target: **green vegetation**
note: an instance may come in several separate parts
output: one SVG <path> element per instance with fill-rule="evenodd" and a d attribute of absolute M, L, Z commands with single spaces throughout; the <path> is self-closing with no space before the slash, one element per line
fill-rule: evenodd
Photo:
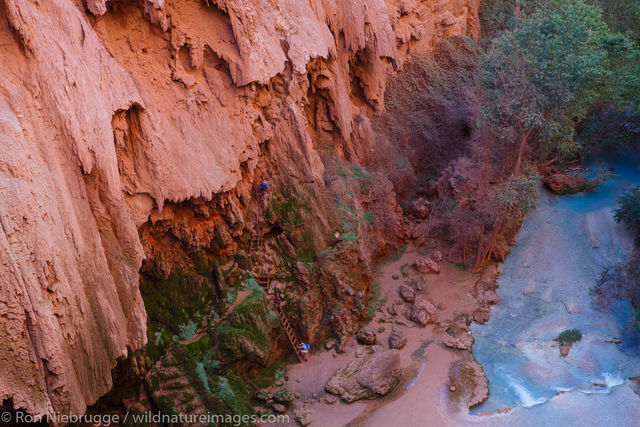
<path fill-rule="evenodd" d="M 514 175 L 520 175 L 522 158 L 532 143 L 542 157 L 570 158 L 580 151 L 579 143 L 575 136 L 577 124 L 586 118 L 591 108 L 599 102 L 619 101 L 630 94 L 637 85 L 636 68 L 628 66 L 637 62 L 637 52 L 632 42 L 624 35 L 611 32 L 603 18 L 601 10 L 580 0 L 556 0 L 544 3 L 531 13 L 519 15 L 512 29 L 505 31 L 489 44 L 483 68 L 483 77 L 487 90 L 487 102 L 483 112 L 484 123 L 494 136 L 504 143 L 518 146 Z"/>
<path fill-rule="evenodd" d="M 583 334 L 577 329 L 568 329 L 559 334 L 557 341 L 562 345 L 570 345 L 576 342 L 581 340 Z"/>
<path fill-rule="evenodd" d="M 537 191 L 538 181 L 538 177 L 513 176 L 507 181 L 499 185 L 497 188 L 496 194 L 500 208 L 505 211 L 514 213 L 523 214 L 528 212 L 536 207 L 538 203 Z"/>
<path fill-rule="evenodd" d="M 635 234 L 636 238 L 636 244 L 640 243 L 640 186 L 636 186 L 636 187 L 627 191 L 620 196 L 617 201 L 618 202 L 618 206 L 614 213 L 615 219 L 618 223 L 623 223 L 629 227 Z"/>

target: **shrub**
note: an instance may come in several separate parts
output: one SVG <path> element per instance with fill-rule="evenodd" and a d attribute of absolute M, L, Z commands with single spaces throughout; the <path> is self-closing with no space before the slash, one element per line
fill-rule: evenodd
<path fill-rule="evenodd" d="M 570 345 L 576 342 L 581 340 L 583 334 L 577 329 L 568 329 L 559 334 L 557 341 L 562 345 Z"/>
<path fill-rule="evenodd" d="M 640 244 L 640 186 L 636 186 L 636 187 L 627 191 L 620 196 L 617 201 L 619 207 L 614 211 L 615 219 L 618 223 L 624 223 L 635 233 L 636 245 Z"/>

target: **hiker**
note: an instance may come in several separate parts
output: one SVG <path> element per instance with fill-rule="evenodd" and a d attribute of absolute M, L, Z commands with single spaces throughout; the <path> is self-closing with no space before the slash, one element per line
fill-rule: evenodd
<path fill-rule="evenodd" d="M 298 348 L 299 348 L 305 357 L 309 353 L 310 349 L 310 345 L 305 343 L 300 343 Z"/>
<path fill-rule="evenodd" d="M 278 306 L 279 306 L 282 300 L 278 292 L 275 292 L 273 300 L 275 305 Z"/>
<path fill-rule="evenodd" d="M 260 195 L 265 195 L 269 188 L 265 180 L 258 185 L 258 190 Z"/>

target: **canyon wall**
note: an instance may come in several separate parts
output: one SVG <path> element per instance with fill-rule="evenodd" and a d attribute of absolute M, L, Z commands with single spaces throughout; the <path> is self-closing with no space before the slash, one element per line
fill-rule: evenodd
<path fill-rule="evenodd" d="M 320 249 L 332 231 L 329 208 L 323 208 L 326 194 L 322 154 L 331 153 L 348 162 L 367 163 L 375 149 L 373 117 L 384 110 L 383 95 L 387 76 L 400 68 L 409 56 L 427 52 L 436 41 L 450 35 L 478 35 L 477 0 L 345 0 L 138 0 L 0 0 L 0 59 L 4 71 L 0 76 L 0 195 L 0 401 L 10 399 L 13 406 L 38 415 L 54 410 L 81 413 L 112 387 L 111 371 L 116 361 L 146 343 L 146 314 L 139 287 L 139 272 L 144 260 L 161 254 L 175 261 L 164 266 L 166 276 L 185 255 L 185 246 L 209 246 L 215 240 L 217 251 L 233 253 L 243 235 L 256 228 L 256 183 L 266 179 L 272 184 L 304 189 L 318 222 L 313 248 Z"/>

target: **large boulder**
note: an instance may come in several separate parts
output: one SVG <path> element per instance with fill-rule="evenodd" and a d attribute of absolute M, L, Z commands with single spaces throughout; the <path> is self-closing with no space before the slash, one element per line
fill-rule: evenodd
<path fill-rule="evenodd" d="M 353 360 L 345 367 L 339 370 L 328 382 L 325 388 L 328 392 L 340 396 L 344 402 L 350 403 L 362 399 L 374 399 L 388 394 L 399 384 L 401 376 L 400 355 L 397 350 L 378 350 L 367 356 Z"/>
<path fill-rule="evenodd" d="M 435 321 L 436 317 L 436 309 L 434 305 L 420 297 L 416 297 L 414 302 L 410 310 L 409 315 L 409 319 L 414 322 L 421 326 L 425 326 L 429 323 Z"/>
<path fill-rule="evenodd" d="M 583 177 L 581 177 L 563 174 L 554 174 L 544 178 L 543 181 L 546 186 L 553 192 L 560 195 L 571 194 L 590 190 L 592 186 L 589 180 Z"/>
<path fill-rule="evenodd" d="M 374 330 L 369 327 L 365 327 L 356 333 L 356 337 L 357 341 L 361 344 L 366 345 L 374 345 L 376 342 L 376 334 Z"/>

